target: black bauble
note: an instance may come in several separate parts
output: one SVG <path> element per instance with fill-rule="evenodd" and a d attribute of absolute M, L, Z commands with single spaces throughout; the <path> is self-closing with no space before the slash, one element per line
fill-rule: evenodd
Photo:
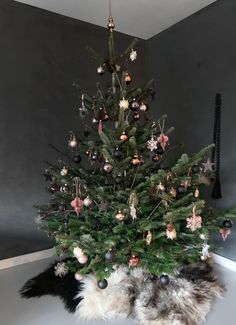
<path fill-rule="evenodd" d="M 160 283 L 163 285 L 168 285 L 170 281 L 170 279 L 168 275 L 164 274 L 163 273 L 160 277 Z"/>
<path fill-rule="evenodd" d="M 107 115 L 104 109 L 103 108 L 99 108 L 99 109 L 95 111 L 94 115 L 96 120 L 98 121 L 102 121 L 105 120 Z"/>
<path fill-rule="evenodd" d="M 119 175 L 117 176 L 116 176 L 115 180 L 116 184 L 120 184 L 123 183 L 123 176 Z"/>
<path fill-rule="evenodd" d="M 115 258 L 115 254 L 113 250 L 110 250 L 106 252 L 104 256 L 105 261 L 110 263 L 113 262 L 114 262 Z"/>
<path fill-rule="evenodd" d="M 137 113 L 139 112 L 136 112 L 133 117 L 133 118 L 134 121 L 138 121 L 140 118 L 140 114 Z"/>
<path fill-rule="evenodd" d="M 73 159 L 75 163 L 80 163 L 82 159 L 79 155 L 76 155 Z"/>
<path fill-rule="evenodd" d="M 137 111 L 139 107 L 139 103 L 134 99 L 130 102 L 129 107 L 130 109 L 134 111 Z"/>
<path fill-rule="evenodd" d="M 155 151 L 157 154 L 162 155 L 164 152 L 163 148 L 160 146 L 159 145 Z"/>
<path fill-rule="evenodd" d="M 182 185 L 181 185 L 177 187 L 177 193 L 180 194 L 184 194 L 186 191 L 186 187 Z"/>
<path fill-rule="evenodd" d="M 99 280 L 97 283 L 98 287 L 101 289 L 105 289 L 108 285 L 108 283 L 106 279 L 101 279 L 103 280 Z"/>
<path fill-rule="evenodd" d="M 113 156 L 117 159 L 121 159 L 123 154 L 122 151 L 117 148 L 116 148 L 113 153 Z"/>
<path fill-rule="evenodd" d="M 61 212 L 65 212 L 66 210 L 66 204 L 65 203 L 61 203 L 58 207 L 58 210 Z"/>
<path fill-rule="evenodd" d="M 152 158 L 152 159 L 154 162 L 158 162 L 160 159 L 162 157 L 157 154 L 155 154 Z"/>
<path fill-rule="evenodd" d="M 232 221 L 227 219 L 227 221 L 226 219 L 223 223 L 223 227 L 226 228 L 232 228 L 233 224 Z"/>
<path fill-rule="evenodd" d="M 196 174 L 199 173 L 200 169 L 201 168 L 197 165 L 194 165 L 194 167 L 193 165 L 191 169 L 192 173 Z"/>

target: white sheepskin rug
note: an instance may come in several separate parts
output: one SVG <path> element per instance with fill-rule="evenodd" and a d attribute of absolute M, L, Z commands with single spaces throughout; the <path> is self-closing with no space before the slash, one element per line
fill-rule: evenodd
<path fill-rule="evenodd" d="M 109 276 L 108 280 L 108 287 L 103 290 L 98 288 L 97 281 L 94 276 L 90 275 L 83 280 L 83 290 L 76 296 L 83 299 L 76 308 L 75 315 L 81 320 L 113 320 L 119 318 L 131 317 L 136 319 L 140 325 L 195 325 L 202 324 L 216 297 L 222 297 L 224 291 L 224 287 L 215 277 L 210 266 L 204 263 L 194 264 L 195 265 L 186 266 L 179 270 L 167 286 L 160 285 L 159 279 L 147 274 L 140 269 L 132 270 L 120 267 Z"/>

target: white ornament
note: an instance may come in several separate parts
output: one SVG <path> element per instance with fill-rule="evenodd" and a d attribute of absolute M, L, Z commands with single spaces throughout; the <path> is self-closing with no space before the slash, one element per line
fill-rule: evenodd
<path fill-rule="evenodd" d="M 133 220 L 137 219 L 137 210 L 134 205 L 131 205 L 130 208 L 130 216 L 131 216 Z"/>
<path fill-rule="evenodd" d="M 125 110 L 129 108 L 129 103 L 127 99 L 123 98 L 119 103 L 119 106 L 120 108 Z"/>
<path fill-rule="evenodd" d="M 77 259 L 81 256 L 85 254 L 83 253 L 82 249 L 77 246 L 73 248 L 73 254 Z"/>
<path fill-rule="evenodd" d="M 207 240 L 207 235 L 202 233 L 202 234 L 199 235 L 200 239 L 205 240 Z"/>
<path fill-rule="evenodd" d="M 57 276 L 61 277 L 65 276 L 68 272 L 68 267 L 64 264 L 66 263 L 62 263 L 58 262 L 56 266 L 54 268 L 54 274 Z"/>
<path fill-rule="evenodd" d="M 83 201 L 84 206 L 89 207 L 92 203 L 92 201 L 89 197 L 88 195 Z"/>
<path fill-rule="evenodd" d="M 103 74 L 104 72 L 104 68 L 101 66 L 100 65 L 97 69 L 97 73 L 99 74 Z"/>
<path fill-rule="evenodd" d="M 209 250 L 210 246 L 209 245 L 205 243 L 203 246 L 202 250 L 202 254 L 201 259 L 204 260 L 205 260 L 210 257 Z"/>
<path fill-rule="evenodd" d="M 77 258 L 77 259 L 80 264 L 83 264 L 87 263 L 88 259 L 88 256 L 84 254 L 80 256 Z"/>
<path fill-rule="evenodd" d="M 211 162 L 209 158 L 208 158 L 206 162 L 201 164 L 204 166 L 204 172 L 208 172 L 206 171 L 212 172 L 213 171 L 212 167 L 216 164 L 212 163 Z"/>
<path fill-rule="evenodd" d="M 147 148 L 152 151 L 156 150 L 157 148 L 158 142 L 152 135 L 151 139 L 147 142 Z"/>
<path fill-rule="evenodd" d="M 64 166 L 60 172 L 61 176 L 66 176 L 68 173 L 68 171 L 66 167 Z"/>
<path fill-rule="evenodd" d="M 161 191 L 165 191 L 165 189 L 164 185 L 160 182 L 157 186 L 157 189 Z"/>
<path fill-rule="evenodd" d="M 74 148 L 78 147 L 77 146 L 77 141 L 75 136 L 73 135 L 72 135 L 68 142 L 69 147 Z"/>
<path fill-rule="evenodd" d="M 75 275 L 75 279 L 78 281 L 84 280 L 82 279 L 84 278 L 83 275 L 78 272 L 76 272 Z"/>
<path fill-rule="evenodd" d="M 132 49 L 131 53 L 130 54 L 130 60 L 133 61 L 137 58 L 137 51 L 136 51 Z"/>

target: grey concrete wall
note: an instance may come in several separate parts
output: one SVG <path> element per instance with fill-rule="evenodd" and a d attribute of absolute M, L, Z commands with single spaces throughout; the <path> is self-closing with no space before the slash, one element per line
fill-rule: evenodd
<path fill-rule="evenodd" d="M 200 11 L 165 31 L 155 36 L 148 41 L 149 61 L 149 74 L 155 78 L 157 91 L 155 106 L 156 114 L 168 113 L 169 123 L 176 127 L 176 131 L 172 135 L 171 141 L 184 143 L 183 151 L 191 153 L 196 152 L 208 144 L 212 142 L 214 103 L 214 97 L 217 92 L 222 93 L 222 183 L 223 199 L 215 201 L 210 199 L 210 189 L 204 194 L 211 205 L 219 207 L 228 207 L 236 203 L 236 153 L 234 149 L 236 138 L 235 122 L 236 118 L 236 41 L 236 0 L 221 0 Z M 234 227 L 234 233 L 224 245 L 218 236 L 219 243 L 224 247 L 220 254 L 236 260 L 236 227 Z"/>
<path fill-rule="evenodd" d="M 48 146 L 49 142 L 61 148 L 67 148 L 68 130 L 76 130 L 80 127 L 75 108 L 81 105 L 72 86 L 73 81 L 78 81 L 82 88 L 90 92 L 95 91 L 95 83 L 98 77 L 96 73 L 97 63 L 91 59 L 86 49 L 87 44 L 102 54 L 106 53 L 108 33 L 106 29 L 38 9 L 9 0 L 1 0 L 0 5 L 0 108 L 1 112 L 0 121 L 0 229 L 0 259 L 23 254 L 43 249 L 52 245 L 43 232 L 38 230 L 34 222 L 35 211 L 32 206 L 37 203 L 44 203 L 48 198 L 44 188 L 46 184 L 42 176 L 45 166 L 43 159 L 53 160 L 59 157 Z M 136 73 L 138 83 L 143 80 L 145 61 L 145 57 L 139 50 L 139 57 L 131 72 Z M 116 45 L 118 49 L 124 49 L 133 38 L 116 32 Z M 139 47 L 145 51 L 145 42 L 141 41 Z"/>

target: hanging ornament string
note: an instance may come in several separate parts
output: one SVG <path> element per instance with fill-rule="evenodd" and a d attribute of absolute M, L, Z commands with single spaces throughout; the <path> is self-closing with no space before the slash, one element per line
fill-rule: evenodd
<path fill-rule="evenodd" d="M 220 153 L 221 123 L 221 94 L 217 93 L 215 97 L 215 108 L 214 125 L 213 138 L 213 142 L 215 146 L 212 151 L 212 155 L 211 160 L 212 158 L 212 163 L 215 163 L 215 181 L 212 193 L 212 198 L 216 199 L 220 199 L 222 196 L 221 190 L 220 173 L 220 162 L 221 164 L 220 157 Z"/>

